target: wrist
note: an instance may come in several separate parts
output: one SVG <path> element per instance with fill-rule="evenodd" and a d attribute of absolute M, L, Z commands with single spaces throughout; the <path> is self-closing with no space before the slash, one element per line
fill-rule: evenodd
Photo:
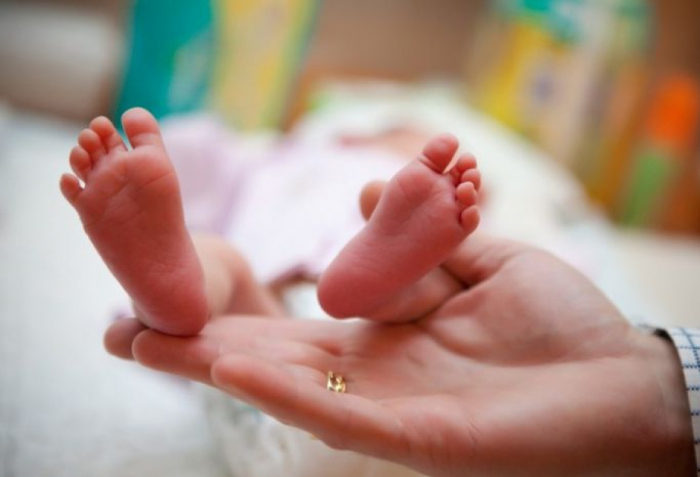
<path fill-rule="evenodd" d="M 652 409 L 648 411 L 656 417 L 654 421 L 657 431 L 650 437 L 655 440 L 654 446 L 658 451 L 658 466 L 652 475 L 663 476 L 695 477 L 698 473 L 695 459 L 694 442 L 690 408 L 682 364 L 675 346 L 669 339 L 658 335 L 641 334 L 636 331 L 639 355 L 647 368 L 657 391 L 657 405 L 660 409 Z"/>

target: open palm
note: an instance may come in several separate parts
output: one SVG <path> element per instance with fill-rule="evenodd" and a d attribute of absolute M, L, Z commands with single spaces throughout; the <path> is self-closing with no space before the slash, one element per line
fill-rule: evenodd
<path fill-rule="evenodd" d="M 665 466 L 664 454 L 678 451 L 677 433 L 684 421 L 669 419 L 685 402 L 669 399 L 667 389 L 682 388 L 682 377 L 676 369 L 672 350 L 660 340 L 634 331 L 609 301 L 584 277 L 552 256 L 520 244 L 473 236 L 435 274 L 447 276 L 461 285 L 438 308 L 419 320 L 391 325 L 369 321 L 326 322 L 241 316 L 215 318 L 197 338 L 178 338 L 139 328 L 132 347 L 135 358 L 144 365 L 211 384 L 291 425 L 307 430 L 333 447 L 352 450 L 401 463 L 431 475 L 478 476 L 679 475 L 679 469 Z M 325 389 L 328 370 L 345 376 L 348 389 L 344 395 Z M 413 299 L 420 296 L 423 288 L 417 287 Z"/>

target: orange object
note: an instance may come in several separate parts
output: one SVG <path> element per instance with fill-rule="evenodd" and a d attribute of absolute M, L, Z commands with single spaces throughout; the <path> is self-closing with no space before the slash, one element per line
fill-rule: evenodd
<path fill-rule="evenodd" d="M 696 80 L 685 74 L 676 74 L 664 80 L 663 85 L 655 97 L 649 112 L 647 127 L 647 140 L 652 143 L 671 148 L 673 154 L 686 156 L 695 145 L 700 119 L 700 86 Z"/>
<path fill-rule="evenodd" d="M 665 78 L 654 94 L 645 120 L 641 142 L 633 158 L 627 182 L 619 203 L 618 218 L 627 225 L 650 226 L 679 230 L 687 227 L 686 222 L 692 222 L 695 209 L 693 195 L 691 155 L 697 141 L 700 124 L 700 83 L 688 75 L 679 73 Z"/>

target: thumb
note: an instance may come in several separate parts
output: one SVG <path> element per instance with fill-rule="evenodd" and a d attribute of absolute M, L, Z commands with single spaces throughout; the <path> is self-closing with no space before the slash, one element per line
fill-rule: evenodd
<path fill-rule="evenodd" d="M 476 232 L 463 241 L 449 258 L 443 263 L 441 267 L 462 283 L 468 286 L 477 284 L 493 276 L 504 266 L 511 261 L 525 254 L 536 253 L 545 253 L 533 247 L 509 239 L 497 238 L 481 232 Z"/>

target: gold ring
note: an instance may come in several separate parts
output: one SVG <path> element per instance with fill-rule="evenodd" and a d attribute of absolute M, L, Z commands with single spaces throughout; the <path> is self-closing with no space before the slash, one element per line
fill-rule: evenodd
<path fill-rule="evenodd" d="M 327 376 L 327 389 L 334 392 L 339 393 L 346 393 L 346 385 L 344 377 L 340 374 L 336 374 L 332 371 L 328 371 Z"/>

